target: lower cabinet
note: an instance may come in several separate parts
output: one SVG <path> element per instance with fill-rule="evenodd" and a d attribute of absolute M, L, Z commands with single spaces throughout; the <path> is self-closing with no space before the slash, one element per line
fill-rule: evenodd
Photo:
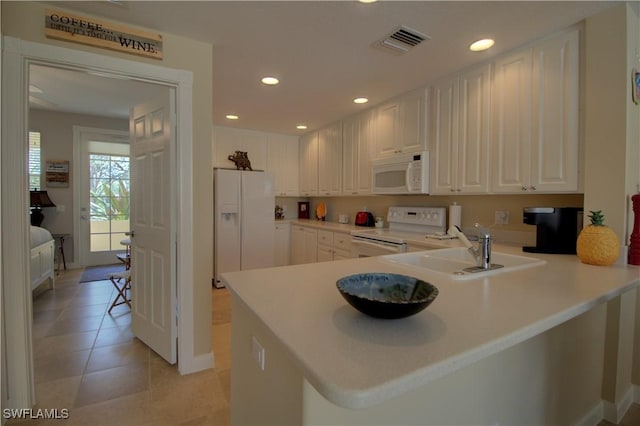
<path fill-rule="evenodd" d="M 289 223 L 275 223 L 275 241 L 274 266 L 286 266 L 290 264 L 291 260 L 290 258 L 291 254 L 291 228 Z"/>
<path fill-rule="evenodd" d="M 291 264 L 295 265 L 309 263 L 315 263 L 318 257 L 317 252 L 317 230 L 299 225 L 293 225 L 291 228 Z"/>
<path fill-rule="evenodd" d="M 309 227 L 298 225 L 291 225 L 291 264 L 299 264 L 320 262 L 347 259 L 352 258 L 351 251 L 351 237 L 348 233 L 319 230 Z"/>
<path fill-rule="evenodd" d="M 330 261 L 351 258 L 351 239 L 349 234 L 320 230 L 318 232 L 317 262 Z"/>

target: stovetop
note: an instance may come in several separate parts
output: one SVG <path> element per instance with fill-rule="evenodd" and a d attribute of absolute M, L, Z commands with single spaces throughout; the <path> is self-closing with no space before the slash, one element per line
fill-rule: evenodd
<path fill-rule="evenodd" d="M 356 230 L 351 232 L 352 236 L 356 236 L 373 240 L 398 244 L 404 244 L 407 240 L 424 237 L 430 234 L 445 234 L 446 230 L 446 208 L 442 207 L 390 207 L 388 211 L 387 220 L 390 228 L 376 229 Z"/>

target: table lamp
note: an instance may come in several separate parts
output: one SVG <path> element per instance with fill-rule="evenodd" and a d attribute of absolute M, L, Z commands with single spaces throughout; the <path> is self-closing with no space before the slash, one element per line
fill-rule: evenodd
<path fill-rule="evenodd" d="M 31 225 L 40 227 L 41 223 L 43 222 L 44 216 L 42 212 L 42 208 L 49 207 L 55 207 L 55 205 L 48 196 L 47 191 L 43 191 L 31 190 L 30 193 L 31 221 Z"/>

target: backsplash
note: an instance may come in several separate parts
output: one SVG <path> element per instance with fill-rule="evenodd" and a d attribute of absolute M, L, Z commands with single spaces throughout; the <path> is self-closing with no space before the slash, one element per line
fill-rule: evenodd
<path fill-rule="evenodd" d="M 314 218 L 316 205 L 323 201 L 327 207 L 327 221 L 338 222 L 338 214 L 347 214 L 349 218 L 349 223 L 353 223 L 356 212 L 364 210 L 369 211 L 375 216 L 381 216 L 386 220 L 387 211 L 390 206 L 414 206 L 447 207 L 455 202 L 462 207 L 462 226 L 464 230 L 471 227 L 477 222 L 491 229 L 496 241 L 531 245 L 535 243 L 535 226 L 522 224 L 522 212 L 524 207 L 538 206 L 559 207 L 583 207 L 583 194 L 509 195 L 488 195 L 435 196 L 419 195 L 385 196 L 293 198 L 283 197 L 276 197 L 276 204 L 286 207 L 285 218 L 290 219 L 297 219 L 297 201 L 310 201 L 310 217 Z M 496 210 L 510 212 L 509 225 L 494 225 Z"/>

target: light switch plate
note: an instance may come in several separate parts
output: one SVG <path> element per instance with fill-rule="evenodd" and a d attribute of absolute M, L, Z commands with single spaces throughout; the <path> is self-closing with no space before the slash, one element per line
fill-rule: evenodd
<path fill-rule="evenodd" d="M 258 364 L 261 370 L 265 370 L 265 349 L 256 338 L 254 335 L 252 338 L 252 355 Z"/>

